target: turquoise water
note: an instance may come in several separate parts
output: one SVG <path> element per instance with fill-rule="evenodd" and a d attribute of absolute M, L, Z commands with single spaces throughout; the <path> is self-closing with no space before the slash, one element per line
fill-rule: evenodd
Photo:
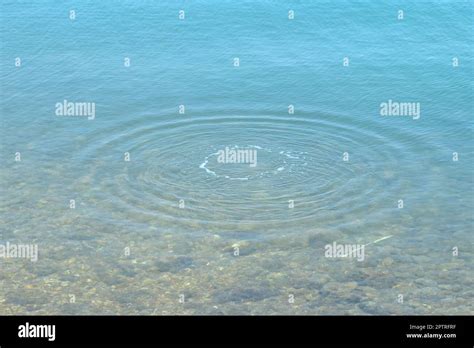
<path fill-rule="evenodd" d="M 0 314 L 469 314 L 473 313 L 473 101 L 473 6 L 471 1 L 370 2 L 366 1 L 208 1 L 34 2 L 3 1 L 0 6 L 1 49 L 0 53 L 1 161 L 0 243 L 37 244 L 40 253 L 36 262 L 20 258 L 1 258 Z M 365 246 L 365 260 L 326 257 L 325 246 L 333 243 Z M 65 101 L 95 103 L 94 117 L 56 115 L 56 104 Z M 389 101 L 419 103 L 420 115 L 381 116 L 380 105 Z M 220 163 L 218 152 L 227 149 L 256 151 L 256 163 Z"/>

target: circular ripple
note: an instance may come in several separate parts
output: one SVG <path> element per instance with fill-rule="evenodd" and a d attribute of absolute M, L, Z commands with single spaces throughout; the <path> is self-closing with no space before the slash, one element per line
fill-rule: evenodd
<path fill-rule="evenodd" d="M 242 146 L 236 145 L 231 146 L 226 146 L 206 156 L 199 167 L 215 178 L 223 178 L 231 180 L 252 180 L 266 178 L 285 172 L 291 172 L 298 171 L 298 167 L 307 165 L 304 152 L 286 151 L 282 150 L 277 153 L 269 148 L 265 148 L 255 145 Z"/>
<path fill-rule="evenodd" d="M 394 196 L 388 197 L 386 193 L 402 191 L 397 155 L 410 143 L 410 134 L 397 132 L 380 123 L 359 121 L 351 117 L 310 112 L 281 116 L 267 112 L 226 112 L 213 110 L 178 116 L 173 111 L 162 116 L 146 115 L 136 118 L 133 122 L 105 123 L 106 134 L 102 128 L 92 135 L 92 139 L 79 155 L 86 165 L 92 163 L 92 198 L 98 209 L 109 214 L 111 222 L 178 226 L 222 230 L 229 229 L 250 230 L 302 226 L 323 221 L 325 225 L 339 225 L 350 216 L 367 219 L 378 219 L 381 212 L 394 206 Z M 217 161 L 219 151 L 226 148 L 256 150 L 258 159 L 254 168 L 247 163 L 221 163 Z M 123 160 L 124 152 L 130 152 L 130 163 Z M 343 160 L 344 151 L 348 153 L 348 161 Z"/>

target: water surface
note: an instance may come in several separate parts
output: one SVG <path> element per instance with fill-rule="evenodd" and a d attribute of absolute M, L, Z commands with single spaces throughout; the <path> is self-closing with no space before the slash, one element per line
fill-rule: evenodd
<path fill-rule="evenodd" d="M 473 314 L 473 176 L 472 3 L 468 1 L 376 2 L 188 1 L 58 2 L 3 1 L 0 6 L 1 146 L 0 242 L 38 244 L 38 262 L 15 258 L 0 259 L 0 314 Z M 381 117 L 380 104 L 389 100 L 420 103 L 421 117 Z M 56 116 L 55 105 L 64 101 L 95 103 L 96 118 Z M 325 245 L 333 243 L 365 245 L 365 260 L 325 257 Z M 217 153 L 224 148 L 257 150 L 257 165 L 219 163 Z M 288 10 L 295 10 L 295 19 L 288 19 Z M 179 10 L 185 10 L 185 20 L 179 20 Z M 21 57 L 21 67 L 14 66 L 16 57 Z M 397 18 L 400 8 L 404 11 L 403 21 Z M 75 20 L 69 18 L 70 9 L 76 12 Z"/>

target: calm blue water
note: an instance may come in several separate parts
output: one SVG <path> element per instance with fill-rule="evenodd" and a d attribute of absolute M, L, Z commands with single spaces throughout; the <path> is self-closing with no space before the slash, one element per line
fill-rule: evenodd
<path fill-rule="evenodd" d="M 136 1 L 108 2 L 2 1 L 0 6 L 1 160 L 0 242 L 38 244 L 38 262 L 17 258 L 1 258 L 0 314 L 473 314 L 473 105 L 473 6 L 471 1 L 356 1 L 259 1 Z M 325 246 L 332 243 L 365 245 L 365 260 L 326 257 Z M 56 104 L 65 101 L 95 103 L 95 117 L 56 115 Z M 418 104 L 420 116 L 381 116 L 380 105 L 389 101 Z M 258 154 L 256 163 L 220 163 L 218 153 L 226 150 L 250 150 Z"/>

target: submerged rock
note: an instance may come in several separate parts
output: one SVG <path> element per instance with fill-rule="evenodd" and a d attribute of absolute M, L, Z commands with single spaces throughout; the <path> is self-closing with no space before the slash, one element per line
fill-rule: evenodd
<path fill-rule="evenodd" d="M 26 266 L 27 270 L 35 275 L 40 277 L 44 277 L 52 275 L 61 271 L 60 267 L 59 267 L 52 262 L 49 262 L 45 261 L 41 263 L 37 262 L 38 263 L 31 263 Z"/>
<path fill-rule="evenodd" d="M 217 293 L 214 298 L 217 303 L 237 302 L 239 303 L 243 302 L 252 301 L 250 302 L 260 301 L 267 298 L 277 296 L 278 292 L 270 288 L 239 288 L 235 289 L 228 289 L 225 291 Z"/>
<path fill-rule="evenodd" d="M 7 293 L 6 298 L 7 302 L 13 304 L 22 306 L 29 305 L 44 305 L 50 302 L 50 299 L 45 294 L 38 290 L 23 290 L 21 291 L 16 291 Z"/>
<path fill-rule="evenodd" d="M 307 246 L 314 248 L 319 248 L 323 249 L 326 244 L 330 244 L 334 242 L 338 242 L 342 239 L 344 235 L 339 231 L 327 230 L 317 230 L 315 231 L 311 231 L 307 241 Z"/>
<path fill-rule="evenodd" d="M 225 247 L 223 251 L 232 255 L 232 256 L 236 256 L 235 254 L 238 249 L 238 256 L 246 256 L 254 253 L 258 251 L 257 246 L 247 241 L 241 241 L 232 244 Z"/>
<path fill-rule="evenodd" d="M 194 263 L 193 258 L 185 256 L 171 256 L 163 259 L 158 260 L 153 264 L 158 268 L 160 272 L 169 272 L 173 273 L 181 271 L 187 268 L 193 267 Z"/>

